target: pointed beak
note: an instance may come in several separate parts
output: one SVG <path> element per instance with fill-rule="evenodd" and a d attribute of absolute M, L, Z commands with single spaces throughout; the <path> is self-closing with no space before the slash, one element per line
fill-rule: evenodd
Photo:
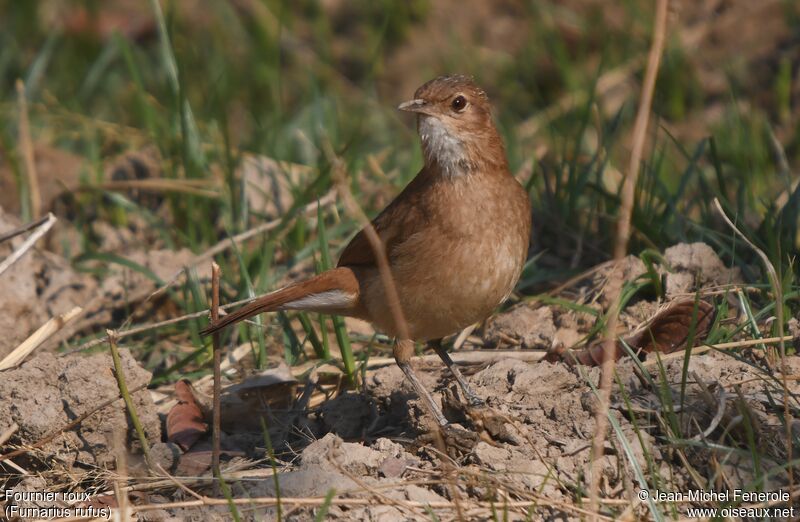
<path fill-rule="evenodd" d="M 422 113 L 426 113 L 429 106 L 428 102 L 422 99 L 414 99 L 401 103 L 397 108 L 402 111 L 411 112 Z"/>

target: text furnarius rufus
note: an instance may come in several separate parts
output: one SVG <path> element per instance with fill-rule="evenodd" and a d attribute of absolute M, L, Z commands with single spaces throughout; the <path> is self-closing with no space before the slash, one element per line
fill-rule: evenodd
<path fill-rule="evenodd" d="M 215 322 L 202 332 L 206 335 L 263 312 L 282 310 L 302 310 L 363 318 L 396 339 L 393 357 L 441 426 L 448 422 L 410 365 L 415 341 L 428 341 L 451 371 L 471 405 L 482 404 L 442 346 L 441 339 L 487 317 L 511 293 L 520 276 L 527 254 L 531 225 L 531 212 L 528 194 L 509 171 L 503 143 L 493 123 L 488 97 L 469 77 L 456 75 L 439 77 L 420 86 L 413 99 L 398 106 L 400 110 L 416 113 L 425 164 L 416 177 L 372 222 L 384 248 L 406 326 L 400 329 L 395 323 L 373 248 L 364 230 L 358 233 L 344 250 L 336 268 L 265 295 Z M 400 331 L 407 331 L 406 338 L 398 338 Z"/>

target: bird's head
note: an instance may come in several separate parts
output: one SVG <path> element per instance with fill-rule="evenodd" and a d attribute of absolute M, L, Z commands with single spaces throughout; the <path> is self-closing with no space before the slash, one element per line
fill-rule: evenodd
<path fill-rule="evenodd" d="M 435 78 L 418 88 L 413 99 L 398 105 L 399 110 L 417 113 L 418 129 L 427 166 L 438 166 L 446 175 L 464 174 L 484 161 L 505 163 L 505 155 L 500 138 L 492 120 L 490 103 L 485 92 L 475 84 L 472 78 L 460 74 Z"/>

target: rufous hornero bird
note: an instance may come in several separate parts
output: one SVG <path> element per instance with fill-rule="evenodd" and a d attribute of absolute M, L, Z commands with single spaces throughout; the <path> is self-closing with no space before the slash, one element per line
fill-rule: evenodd
<path fill-rule="evenodd" d="M 480 398 L 474 393 L 442 345 L 441 339 L 485 318 L 511 294 L 521 274 L 527 255 L 531 229 L 531 210 L 528 194 L 510 172 L 503 143 L 493 122 L 488 97 L 468 76 L 441 76 L 422 85 L 411 100 L 400 104 L 398 110 L 416 113 L 425 166 L 402 192 L 371 222 L 383 245 L 406 328 L 396 326 L 373 248 L 364 230 L 355 236 L 341 254 L 337 267 L 260 297 L 220 319 L 201 333 L 209 334 L 263 312 L 297 310 L 355 317 L 371 322 L 378 330 L 396 338 L 393 351 L 396 362 L 442 427 L 448 422 L 410 365 L 415 340 L 428 342 L 452 373 L 471 405 L 483 404 Z"/>

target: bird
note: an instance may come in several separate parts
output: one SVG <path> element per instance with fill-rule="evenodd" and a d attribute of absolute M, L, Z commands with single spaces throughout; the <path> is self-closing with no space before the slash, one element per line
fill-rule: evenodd
<path fill-rule="evenodd" d="M 531 208 L 528 193 L 510 172 L 503 141 L 494 123 L 488 95 L 467 75 L 438 76 L 419 87 L 411 100 L 401 103 L 397 109 L 415 114 L 424 162 L 422 169 L 370 224 L 380 240 L 378 254 L 385 256 L 396 291 L 388 292 L 380 273 L 379 261 L 365 227 L 343 249 L 336 267 L 264 295 L 221 318 L 200 333 L 207 335 L 263 312 L 297 310 L 342 315 L 366 320 L 394 339 L 393 354 L 397 364 L 440 426 L 449 423 L 410 365 L 416 342 L 424 342 L 434 349 L 450 371 L 471 406 L 484 404 L 467 382 L 443 346 L 442 339 L 486 318 L 511 295 L 520 277 L 527 258 L 531 232 Z M 397 321 L 392 309 L 392 295 L 403 314 Z"/>

